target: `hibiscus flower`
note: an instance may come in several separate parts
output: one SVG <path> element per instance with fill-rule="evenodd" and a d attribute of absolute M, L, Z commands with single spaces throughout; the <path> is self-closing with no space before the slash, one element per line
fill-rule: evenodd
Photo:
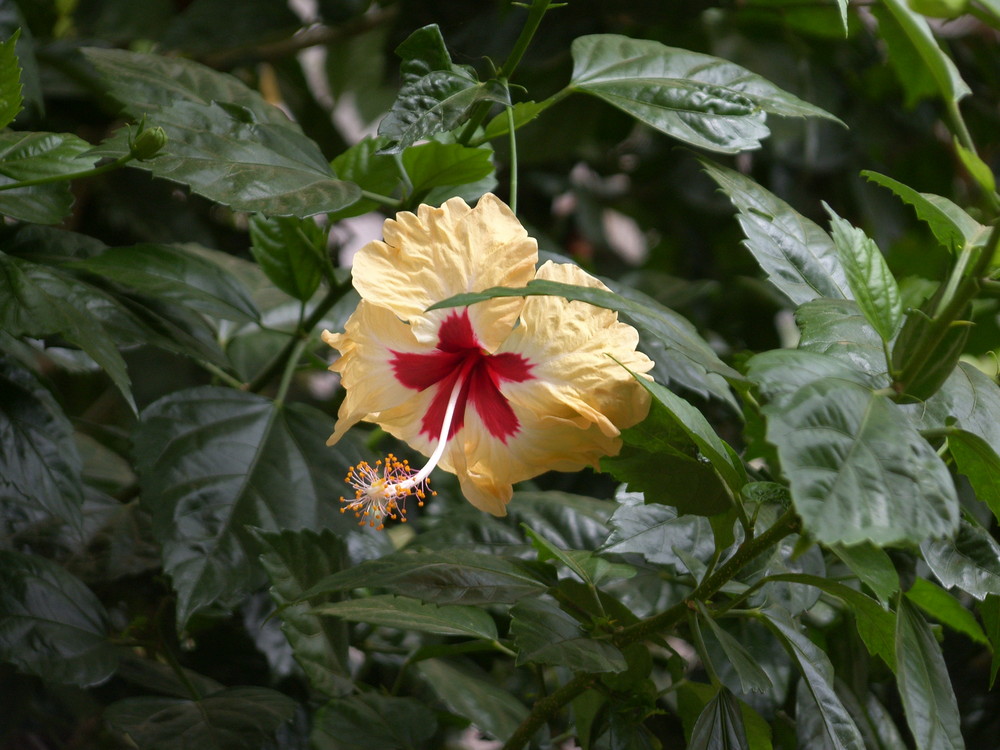
<path fill-rule="evenodd" d="M 639 334 L 612 311 L 554 296 L 493 299 L 466 307 L 426 311 L 431 305 L 455 295 L 499 286 L 522 287 L 532 279 L 546 279 L 581 286 L 605 288 L 602 283 L 574 265 L 547 262 L 537 269 L 537 245 L 502 201 L 488 193 L 473 208 L 457 197 L 436 208 L 421 205 L 416 213 L 404 212 L 384 222 L 383 239 L 366 244 L 353 259 L 353 280 L 362 299 L 340 335 L 324 331 L 323 340 L 341 353 L 330 369 L 339 373 L 346 393 L 329 445 L 333 445 L 358 421 L 373 422 L 431 459 L 419 473 L 392 456 L 371 466 L 363 461 L 347 475 L 357 492 L 341 509 L 355 511 L 364 522 L 380 526 L 385 518 L 405 517 L 405 498 L 412 494 L 421 502 L 428 491 L 427 478 L 434 465 L 457 475 L 465 498 L 478 508 L 498 516 L 505 515 L 513 484 L 550 470 L 576 471 L 620 450 L 620 431 L 641 421 L 649 410 L 649 393 L 627 372 L 646 373 L 654 364 L 636 349 Z"/>

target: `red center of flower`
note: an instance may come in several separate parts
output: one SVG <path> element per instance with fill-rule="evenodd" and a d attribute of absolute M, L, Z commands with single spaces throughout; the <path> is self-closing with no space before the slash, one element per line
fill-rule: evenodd
<path fill-rule="evenodd" d="M 459 379 L 463 381 L 447 438 L 451 438 L 463 425 L 467 403 L 471 403 L 490 434 L 505 443 L 508 437 L 517 433 L 519 422 L 506 398 L 499 390 L 501 381 L 522 382 L 533 378 L 530 372 L 532 366 L 523 356 L 514 353 L 488 354 L 481 348 L 472 328 L 466 309 L 448 315 L 441 326 L 435 350 L 429 353 L 409 353 L 392 351 L 393 357 L 390 363 L 397 380 L 406 387 L 419 391 L 435 386 L 437 390 L 421 423 L 421 432 L 433 438 L 438 436 L 452 391 Z"/>

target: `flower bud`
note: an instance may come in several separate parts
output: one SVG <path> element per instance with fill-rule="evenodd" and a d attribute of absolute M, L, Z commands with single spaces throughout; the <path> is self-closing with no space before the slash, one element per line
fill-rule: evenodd
<path fill-rule="evenodd" d="M 131 155 L 140 160 L 145 160 L 153 157 L 162 150 L 166 144 L 168 139 L 166 134 L 162 127 L 155 127 L 149 129 L 143 130 L 131 141 L 130 150 Z"/>

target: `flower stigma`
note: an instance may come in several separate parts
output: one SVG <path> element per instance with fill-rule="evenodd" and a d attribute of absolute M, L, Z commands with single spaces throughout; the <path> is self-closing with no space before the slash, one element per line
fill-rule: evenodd
<path fill-rule="evenodd" d="M 443 455 L 461 391 L 465 383 L 468 367 L 460 374 L 451 391 L 435 449 L 425 466 L 415 473 L 407 460 L 399 460 L 392 452 L 372 465 L 365 460 L 349 468 L 345 481 L 355 489 L 355 498 L 351 500 L 341 497 L 341 513 L 352 511 L 359 520 L 359 525 L 366 525 L 383 531 L 386 518 L 406 522 L 406 499 L 413 494 L 417 499 L 418 507 L 423 507 L 426 496 L 438 494 L 430 488 L 429 476 Z"/>

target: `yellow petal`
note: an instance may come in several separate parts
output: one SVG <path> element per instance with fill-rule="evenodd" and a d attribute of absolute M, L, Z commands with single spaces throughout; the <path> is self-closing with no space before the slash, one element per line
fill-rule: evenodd
<path fill-rule="evenodd" d="M 526 299 L 519 323 L 498 351 L 519 353 L 531 362 L 533 379 L 518 383 L 503 383 L 502 391 L 512 403 L 530 410 L 539 417 L 552 416 L 568 420 L 583 429 L 593 424 L 606 436 L 611 437 L 642 420 L 649 411 L 649 394 L 621 365 L 637 373 L 645 373 L 653 367 L 653 361 L 635 349 L 639 335 L 633 327 L 619 321 L 616 312 L 555 296 L 533 296 Z M 537 278 L 596 288 L 606 288 L 602 283 L 574 265 L 547 262 L 538 271 Z"/>
<path fill-rule="evenodd" d="M 384 241 L 372 241 L 359 250 L 353 261 L 354 286 L 365 300 L 392 310 L 400 319 L 410 322 L 416 339 L 435 344 L 439 324 L 452 310 L 424 312 L 430 305 L 457 294 L 482 290 L 495 286 L 523 287 L 532 277 L 537 259 L 537 244 L 527 233 L 507 206 L 492 194 L 486 194 L 473 209 L 459 198 L 451 199 L 438 208 L 422 205 L 416 213 L 404 212 L 385 222 L 383 230 Z M 495 349 L 511 329 L 523 303 L 521 299 L 496 299 L 469 307 L 470 319 L 481 345 L 488 351 Z"/>
<path fill-rule="evenodd" d="M 337 335 L 324 330 L 322 337 L 325 342 L 339 351 L 341 356 L 330 365 L 331 370 L 340 373 L 346 396 L 340 408 L 334 432 L 327 445 L 335 444 L 351 426 L 362 420 L 375 421 L 373 415 L 385 410 L 396 408 L 414 398 L 416 392 L 402 385 L 394 376 L 392 366 L 393 352 L 424 352 L 434 348 L 416 341 L 408 325 L 399 320 L 391 311 L 361 301 L 345 325 L 345 333 Z"/>

